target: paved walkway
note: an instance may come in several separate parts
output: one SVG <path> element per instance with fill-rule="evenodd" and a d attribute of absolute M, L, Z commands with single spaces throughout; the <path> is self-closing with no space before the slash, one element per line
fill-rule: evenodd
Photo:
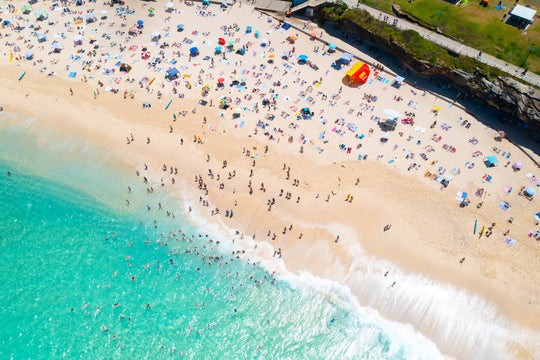
<path fill-rule="evenodd" d="M 479 56 L 480 51 L 460 43 L 445 36 L 403 19 L 398 18 L 394 14 L 388 13 L 364 4 L 359 3 L 355 0 L 344 0 L 350 8 L 359 8 L 367 11 L 375 18 L 379 20 L 384 21 L 391 25 L 396 21 L 396 27 L 403 30 L 410 29 L 417 31 L 421 36 L 427 40 L 437 44 L 442 47 L 452 51 L 458 54 L 475 58 L 485 64 L 498 68 L 507 73 L 521 79 L 524 82 L 540 87 L 540 76 L 530 71 L 524 75 L 524 69 L 518 67 L 512 64 L 507 63 L 493 56 L 484 53 Z M 311 3 L 317 3 L 321 0 L 309 0 L 303 4 Z"/>

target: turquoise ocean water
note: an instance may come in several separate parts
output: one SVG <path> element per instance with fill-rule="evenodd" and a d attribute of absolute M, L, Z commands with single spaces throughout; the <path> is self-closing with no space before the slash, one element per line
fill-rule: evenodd
<path fill-rule="evenodd" d="M 68 358 L 95 359 L 253 359 L 436 359 L 442 357 L 434 344 L 408 326 L 386 320 L 370 309 L 360 307 L 346 297 L 325 289 L 278 277 L 273 282 L 271 274 L 262 267 L 235 257 L 228 235 L 210 234 L 202 228 L 197 228 L 181 215 L 180 205 L 161 188 L 150 201 L 145 186 L 134 182 L 134 171 L 115 161 L 105 152 L 57 130 L 47 129 L 39 120 L 3 113 L 0 117 L 0 323 L 0 359 L 45 359 Z M 158 199 L 177 216 L 173 218 L 154 206 Z M 125 206 L 125 198 L 131 198 L 132 205 Z"/>

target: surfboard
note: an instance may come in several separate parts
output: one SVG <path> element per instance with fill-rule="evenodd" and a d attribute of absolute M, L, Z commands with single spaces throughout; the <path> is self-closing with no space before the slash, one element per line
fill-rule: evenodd
<path fill-rule="evenodd" d="M 20 76 L 18 79 L 19 82 L 24 76 L 25 76 L 26 72 L 25 70 Z"/>
<path fill-rule="evenodd" d="M 165 108 L 166 111 L 172 102 L 172 98 L 168 103 Z"/>
<path fill-rule="evenodd" d="M 485 228 L 485 224 L 480 232 L 480 237 L 484 234 Z"/>
<path fill-rule="evenodd" d="M 9 63 L 11 63 L 13 59 L 13 54 L 11 51 L 9 59 Z"/>
<path fill-rule="evenodd" d="M 473 234 L 476 234 L 477 230 L 478 222 L 478 220 L 475 220 L 474 230 Z"/>
<path fill-rule="evenodd" d="M 149 81 L 148 85 L 151 85 L 155 79 L 155 77 L 153 78 Z"/>

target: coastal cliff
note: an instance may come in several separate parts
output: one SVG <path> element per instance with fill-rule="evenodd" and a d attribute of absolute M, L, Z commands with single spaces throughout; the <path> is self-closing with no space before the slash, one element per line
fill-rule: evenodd
<path fill-rule="evenodd" d="M 403 46 L 393 34 L 383 30 L 384 37 L 365 27 L 345 16 L 336 17 L 326 11 L 321 11 L 318 18 L 323 22 L 330 21 L 335 22 L 347 32 L 387 50 L 408 68 L 416 73 L 428 76 L 440 76 L 446 78 L 455 86 L 465 93 L 483 100 L 488 104 L 500 110 L 503 116 L 514 120 L 518 119 L 532 126 L 540 128 L 540 91 L 534 87 L 524 84 L 509 76 L 506 76 L 499 70 L 480 63 L 473 59 L 457 55 L 441 48 L 446 56 L 455 58 L 468 65 L 468 70 L 453 66 L 447 61 L 442 61 L 443 65 L 437 64 L 433 61 L 422 59 Z M 401 35 L 413 38 L 417 35 L 413 30 L 403 31 Z M 366 13 L 362 16 L 370 16 Z M 435 55 L 438 61 L 441 59 Z"/>

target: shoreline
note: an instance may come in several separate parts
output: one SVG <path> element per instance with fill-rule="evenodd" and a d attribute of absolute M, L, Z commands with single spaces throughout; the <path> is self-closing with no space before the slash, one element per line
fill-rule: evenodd
<path fill-rule="evenodd" d="M 471 276 L 471 270 L 455 274 L 455 266 L 436 249 L 430 248 L 433 244 L 423 244 L 420 249 L 410 249 L 411 242 L 397 243 L 394 237 L 381 237 L 379 231 L 385 220 L 373 213 L 373 207 L 379 207 L 375 213 L 383 212 L 387 216 L 396 216 L 372 199 L 366 208 L 354 211 L 366 214 L 367 219 L 359 226 L 356 216 L 340 217 L 338 221 L 329 224 L 325 219 L 328 213 L 318 216 L 310 211 L 308 218 L 289 220 L 295 212 L 294 206 L 274 211 L 269 219 L 260 195 L 255 197 L 237 191 L 236 197 L 230 192 L 219 191 L 215 186 L 210 188 L 209 198 L 213 206 L 221 208 L 230 207 L 234 197 L 238 202 L 238 208 L 232 221 L 221 220 L 228 228 L 241 230 L 245 235 L 256 234 L 255 241 L 260 241 L 265 231 L 259 227 L 266 225 L 275 228 L 286 219 L 294 224 L 294 230 L 303 232 L 304 236 L 302 240 L 297 239 L 293 242 L 279 241 L 275 243 L 265 238 L 261 240 L 283 249 L 283 257 L 287 270 L 297 274 L 307 270 L 314 276 L 339 282 L 351 288 L 353 294 L 362 300 L 362 295 L 355 291 L 355 283 L 350 279 L 351 271 L 355 267 L 352 263 L 352 255 L 347 248 L 357 246 L 356 241 L 361 245 L 361 251 L 381 259 L 386 259 L 405 270 L 405 273 L 421 273 L 438 281 L 449 283 L 490 300 L 504 316 L 527 328 L 536 329 L 538 325 L 534 321 L 535 313 L 513 308 L 514 299 L 510 296 L 500 296 L 504 288 L 494 279 L 485 285 L 485 278 Z M 73 126 L 69 130 L 81 135 L 102 148 L 108 148 L 117 159 L 126 162 L 129 166 L 142 167 L 138 155 L 121 150 L 120 140 L 114 147 L 106 144 L 115 137 L 108 131 L 104 133 L 105 128 L 91 126 L 97 133 L 92 135 L 80 130 L 81 123 L 71 124 L 65 122 L 72 117 L 67 113 L 62 119 L 54 118 L 50 114 L 39 116 L 42 120 L 50 125 Z M 280 182 L 285 182 L 274 175 L 272 179 L 265 176 L 268 191 L 276 192 Z M 341 182 L 350 184 L 337 191 L 342 194 L 355 187 L 350 176 L 344 174 Z M 382 170 L 377 163 L 362 167 L 362 171 L 370 176 Z M 394 222 L 393 227 L 398 227 L 407 233 L 416 231 L 407 223 L 398 224 Z M 240 159 L 233 164 L 239 172 L 248 172 L 249 165 L 238 164 L 244 159 Z M 342 215 L 347 213 L 337 204 L 331 206 L 331 210 Z M 140 133 L 140 127 L 147 131 L 147 127 L 132 123 L 129 128 Z M 197 166 L 193 164 L 183 168 L 192 172 L 202 171 L 203 165 L 194 171 Z M 336 245 L 332 240 L 337 233 L 341 234 L 342 246 Z M 370 189 L 364 189 L 365 193 L 358 197 L 367 202 L 370 196 Z M 201 162 L 204 151 L 199 150 L 192 162 Z M 24 106 L 20 102 L 19 107 L 11 105 L 6 106 L 6 110 L 20 110 Z M 14 103 L 22 94 L 11 88 Z M 191 186 L 188 174 L 181 177 L 187 186 Z M 354 164 L 348 165 L 347 169 L 337 165 L 329 165 L 345 172 Z M 154 176 L 148 178 L 158 183 L 159 171 L 155 171 Z M 181 198 L 181 190 L 167 186 Z M 396 315 L 383 311 L 382 315 L 392 318 Z M 66 103 L 64 109 L 74 110 L 73 105 Z M 326 239 L 313 246 L 313 239 Z M 345 235 L 344 227 L 349 228 L 350 237 Z M 60 80 L 64 84 L 56 89 L 63 88 L 70 83 Z M 425 190 L 425 184 L 416 184 L 421 190 Z M 154 132 L 162 137 L 167 137 L 167 133 Z M 315 186 L 306 184 L 308 193 Z M 33 91 L 29 97 L 35 97 L 39 93 Z M 127 120 L 119 120 L 122 126 L 126 125 Z M 46 98 L 46 94 L 39 94 L 40 100 Z M 309 206 L 318 206 L 311 199 Z M 217 163 L 212 163 L 211 168 L 219 167 Z M 205 208 L 199 208 L 203 216 L 205 212 Z M 137 151 L 146 147 L 139 144 Z M 391 199 L 398 194 L 391 194 L 387 200 Z M 161 158 L 152 154 L 152 160 Z M 98 106 L 108 106 L 106 101 Z M 356 229 L 362 228 L 360 232 L 353 230 L 356 224 Z M 298 155 L 291 155 L 291 161 Z M 279 158 L 283 157 L 284 153 L 279 153 Z M 101 115 L 109 116 L 107 111 Z M 44 102 L 36 108 L 42 108 Z M 393 174 L 398 180 L 399 174 Z M 243 216 L 249 212 L 252 216 Z"/>
<path fill-rule="evenodd" d="M 534 276 L 540 265 L 534 262 L 539 249 L 533 238 L 524 237 L 530 225 L 524 220 L 512 224 L 512 234 L 518 234 L 519 246 L 510 249 L 498 235 L 510 225 L 500 224 L 495 237 L 478 240 L 471 235 L 475 218 L 488 225 L 495 219 L 501 224 L 503 217 L 496 206 L 500 196 L 490 190 L 481 213 L 475 206 L 460 209 L 452 194 L 459 190 L 475 195 L 477 184 L 471 180 L 481 174 L 480 164 L 468 174 L 457 175 L 448 189 L 441 189 L 421 174 L 426 170 L 435 168 L 426 162 L 420 170 L 407 171 L 407 161 L 397 161 L 401 147 L 413 146 L 406 141 L 407 135 L 422 137 L 414 128 L 399 125 L 405 136 L 392 135 L 391 142 L 398 144 L 398 150 L 377 143 L 378 131 L 372 137 L 369 133 L 360 151 L 371 154 L 368 161 L 358 161 L 338 150 L 336 144 L 350 139 L 332 138 L 333 146 L 317 156 L 315 142 L 304 145 L 304 153 L 299 153 L 299 141 L 288 143 L 286 137 L 293 130 L 285 130 L 275 142 L 263 137 L 253 118 L 263 118 L 253 111 L 242 113 L 240 120 L 251 121 L 244 129 L 231 119 L 231 112 L 198 104 L 200 90 L 187 91 L 184 100 L 175 100 L 168 111 L 162 110 L 172 96 L 165 95 L 159 103 L 153 94 L 136 94 L 135 99 L 122 99 L 121 94 L 101 93 L 95 100 L 91 83 L 62 79 L 63 72 L 52 78 L 23 62 L 8 64 L 5 55 L 0 64 L 6 92 L 2 99 L 6 111 L 35 113 L 47 124 L 84 137 L 127 165 L 143 172 L 144 163 L 149 164 L 149 186 L 165 186 L 180 197 L 185 185 L 208 200 L 211 206 L 191 205 L 212 221 L 218 221 L 249 236 L 283 250 L 282 258 L 288 270 L 297 274 L 307 270 L 315 276 L 345 284 L 362 304 L 376 308 L 383 316 L 410 324 L 431 339 L 443 336 L 413 316 L 390 307 L 379 309 L 355 278 L 373 271 L 382 283 L 385 269 L 366 269 L 361 259 L 374 257 L 398 265 L 389 269 L 407 275 L 421 274 L 432 284 L 448 284 L 488 300 L 502 315 L 523 327 L 537 331 L 540 323 L 540 285 Z M 469 135 L 494 144 L 491 134 L 475 119 L 468 119 L 474 126 Z M 297 122 L 298 131 L 316 140 L 318 120 L 312 118 L 311 122 Z M 531 205 L 512 199 L 512 214 L 526 215 Z M 328 110 L 324 115 L 332 122 L 334 117 L 347 116 L 345 108 L 327 106 Z M 162 164 L 179 168 L 178 186 L 171 185 L 172 175 L 161 170 Z M 447 112 L 436 119 L 454 124 L 458 109 L 443 108 Z M 396 287 L 386 285 L 380 292 L 406 293 L 407 289 L 397 282 Z M 208 196 L 197 190 L 194 178 L 200 175 L 207 186 Z M 490 172 L 499 182 L 507 176 L 502 164 Z M 377 123 L 367 121 L 368 114 L 357 120 L 365 133 Z M 458 141 L 464 135 L 444 132 L 438 127 L 436 132 L 449 138 L 450 143 Z M 391 102 L 391 95 L 378 88 L 364 88 Z M 437 152 L 433 156 L 441 161 L 454 161 L 453 154 Z M 323 83 L 329 93 L 336 92 L 341 83 L 331 83 L 325 78 Z M 513 344 L 511 349 L 524 359 L 535 357 Z M 293 119 L 279 119 L 276 112 L 276 120 L 272 125 L 286 127 Z M 217 103 L 217 95 L 227 95 L 226 89 L 220 93 L 212 89 L 216 80 L 207 80 L 212 83 L 211 97 Z M 431 123 L 427 107 L 418 123 Z M 473 151 L 460 143 L 459 158 Z M 219 181 L 208 176 L 208 168 L 222 175 Z M 291 84 L 286 93 L 292 95 L 302 86 Z M 386 154 L 385 161 L 374 161 L 377 151 Z M 141 103 L 150 99 L 154 107 L 142 109 Z M 233 218 L 223 218 L 224 211 L 234 209 Z M 281 189 L 292 194 L 289 200 L 279 195 Z M 275 197 L 276 204 L 269 212 L 267 202 Z M 188 116 L 171 117 L 179 111 L 188 111 Z M 513 147 L 504 139 L 499 146 L 505 149 Z M 344 95 L 350 93 L 363 91 L 344 87 Z M 253 180 L 253 195 L 248 192 L 248 180 Z M 284 163 L 292 169 L 289 178 L 283 168 Z M 381 231 L 388 222 L 393 225 L 389 232 Z M 28 71 L 22 81 L 16 80 L 22 71 Z M 201 143 L 193 143 L 193 135 L 202 137 Z M 216 207 L 220 209 L 218 217 L 210 214 Z M 508 182 L 519 183 L 518 173 Z M 408 98 L 409 85 L 400 94 Z M 256 153 L 258 157 L 246 156 L 246 150 Z M 276 234 L 276 241 L 267 236 L 268 231 Z M 354 202 L 346 201 L 348 194 L 353 194 Z M 397 159 L 391 165 L 386 160 L 393 156 Z M 132 132 L 136 141 L 126 142 Z M 429 131 L 422 145 L 429 144 Z M 416 100 L 436 103 L 426 97 Z M 217 64 L 220 70 L 227 70 L 226 65 Z M 448 352 L 451 346 L 447 344 L 441 351 Z M 96 80 L 106 78 L 95 72 Z M 232 171 L 236 174 L 229 179 L 227 173 Z M 462 264 L 458 263 L 461 257 L 468 259 Z M 210 125 L 217 125 L 217 130 L 208 129 Z M 150 144 L 146 144 L 145 137 L 151 138 Z M 278 106 L 285 110 L 289 104 Z M 325 127 L 330 134 L 330 124 Z M 298 178 L 298 186 L 292 184 Z"/>

